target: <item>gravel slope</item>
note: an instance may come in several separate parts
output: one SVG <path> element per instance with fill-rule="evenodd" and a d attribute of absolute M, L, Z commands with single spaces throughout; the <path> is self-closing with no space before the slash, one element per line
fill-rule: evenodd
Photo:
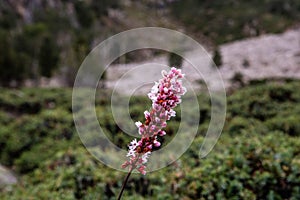
<path fill-rule="evenodd" d="M 268 34 L 257 37 L 229 43 L 219 46 L 222 57 L 222 66 L 218 69 L 222 77 L 226 88 L 233 86 L 230 80 L 236 73 L 241 73 L 245 82 L 254 79 L 281 77 L 300 78 L 300 28 L 289 30 L 281 34 Z M 122 79 L 122 86 L 118 86 L 117 91 L 124 93 L 132 93 L 130 87 L 134 87 L 134 77 L 139 76 L 140 79 L 148 80 L 152 76 L 157 76 L 157 67 L 149 70 L 149 66 L 144 74 L 139 71 L 135 73 L 133 69 L 141 65 L 147 66 L 151 63 L 159 66 L 168 64 L 166 57 L 160 57 L 140 63 L 136 63 L 112 65 L 108 70 L 108 77 L 107 88 L 114 88 L 117 82 L 123 74 L 127 72 L 133 76 L 127 76 Z M 211 65 L 208 56 L 198 54 L 194 52 L 190 52 L 186 56 L 187 59 L 197 63 L 200 66 L 203 77 L 196 73 L 189 63 L 184 62 L 182 67 L 189 80 L 191 80 L 195 88 L 199 87 L 199 80 L 204 79 L 208 86 L 218 90 L 221 86 L 215 82 L 218 77 L 216 71 Z M 145 93 L 149 90 L 150 86 L 139 88 L 138 92 Z"/>
<path fill-rule="evenodd" d="M 7 169 L 0 165 L 0 188 L 3 185 L 13 184 L 17 182 L 17 178 Z"/>

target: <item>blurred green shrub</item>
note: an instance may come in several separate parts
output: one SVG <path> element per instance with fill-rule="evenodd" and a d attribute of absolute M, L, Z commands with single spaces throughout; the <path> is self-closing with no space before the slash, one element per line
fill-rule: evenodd
<path fill-rule="evenodd" d="M 124 199 L 295 199 L 299 199 L 300 189 L 300 157 L 299 122 L 300 110 L 298 105 L 300 101 L 299 81 L 291 81 L 287 83 L 264 83 L 253 86 L 247 86 L 236 91 L 228 97 L 228 105 L 226 124 L 221 138 L 210 154 L 203 159 L 199 159 L 199 151 L 210 120 L 210 102 L 209 97 L 203 94 L 199 95 L 200 113 L 202 118 L 199 122 L 199 132 L 189 150 L 179 159 L 166 168 L 143 176 L 134 173 L 130 179 L 124 195 Z M 89 154 L 82 145 L 75 131 L 71 110 L 71 89 L 32 89 L 10 90 L 2 89 L 0 95 L 0 162 L 14 169 L 19 175 L 20 182 L 10 190 L 6 188 L 0 191 L 3 199 L 113 199 L 119 191 L 125 174 L 106 167 Z M 112 142 L 125 149 L 132 138 L 121 132 L 119 127 L 115 123 L 110 110 L 110 103 L 103 94 L 99 94 L 96 104 L 96 111 L 99 121 L 105 132 Z M 148 109 L 149 103 L 145 97 L 131 97 L 130 102 L 130 112 L 135 120 L 143 120 L 143 111 Z M 180 119 L 179 115 L 170 122 L 167 130 L 168 136 L 165 141 L 166 145 L 172 138 L 179 127 Z M 25 102 L 39 103 L 39 111 L 35 112 L 20 109 Z M 92 137 L 88 139 L 96 145 L 102 144 L 102 153 L 106 154 L 105 145 L 100 141 L 93 138 L 95 124 L 91 124 L 90 130 Z M 193 114 L 190 119 L 181 126 L 189 127 Z M 194 108 L 189 108 L 187 112 L 192 112 Z M 75 112 L 81 112 L 79 107 Z"/>

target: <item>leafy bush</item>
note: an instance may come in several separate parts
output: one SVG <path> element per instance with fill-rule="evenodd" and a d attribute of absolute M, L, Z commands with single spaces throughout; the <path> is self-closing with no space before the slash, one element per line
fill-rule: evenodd
<path fill-rule="evenodd" d="M 258 84 L 240 89 L 236 91 L 228 97 L 228 106 L 226 124 L 221 138 L 210 154 L 205 159 L 198 159 L 199 151 L 210 120 L 210 104 L 209 97 L 205 95 L 199 95 L 200 111 L 201 117 L 198 135 L 189 149 L 183 156 L 165 169 L 142 176 L 138 174 L 133 174 L 129 181 L 123 199 L 300 199 L 300 156 L 299 123 L 300 109 L 296 106 L 300 103 L 299 81 L 293 81 L 288 83 L 270 83 Z M 20 175 L 19 182 L 13 189 L 5 188 L 1 190 L 1 199 L 113 199 L 119 192 L 125 174 L 106 167 L 89 154 L 82 145 L 75 131 L 70 107 L 71 93 L 70 89 L 23 89 L 21 90 L 2 90 L 0 94 L 0 163 L 12 168 Z M 115 124 L 106 95 L 99 95 L 96 104 L 97 116 L 107 135 L 115 144 L 125 149 L 131 138 L 120 131 L 119 127 Z M 148 109 L 146 97 L 131 97 L 130 102 L 130 112 L 135 120 L 143 120 L 143 110 Z M 176 117 L 168 126 L 166 144 L 171 140 L 179 126 L 180 116 Z M 26 102 L 37 103 L 41 106 L 38 112 L 30 112 L 19 108 Z M 90 124 L 91 142 L 100 143 L 93 138 L 94 124 Z M 189 119 L 186 124 L 181 125 L 189 127 Z M 75 111 L 80 113 L 80 107 Z M 102 152 L 105 154 L 105 144 Z"/>
<path fill-rule="evenodd" d="M 273 118 L 267 121 L 266 123 L 270 130 L 280 130 L 292 136 L 300 136 L 300 125 L 299 123 L 300 119 L 299 115 L 294 115 L 290 116 L 284 117 L 279 117 Z"/>

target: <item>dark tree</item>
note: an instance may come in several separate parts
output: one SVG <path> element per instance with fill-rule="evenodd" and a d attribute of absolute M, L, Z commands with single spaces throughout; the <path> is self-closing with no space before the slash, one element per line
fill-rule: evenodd
<path fill-rule="evenodd" d="M 90 7 L 84 2 L 86 1 L 76 1 L 75 3 L 75 7 L 77 19 L 80 25 L 85 28 L 90 28 L 93 23 L 94 18 L 93 14 L 90 9 Z"/>
<path fill-rule="evenodd" d="M 171 67 L 175 66 L 174 67 L 180 68 L 182 64 L 182 57 L 178 55 L 175 53 L 171 52 L 169 55 L 169 66 Z"/>
<path fill-rule="evenodd" d="M 22 54 L 17 54 L 13 47 L 12 39 L 8 33 L 6 32 L 0 32 L 0 84 L 3 86 L 11 86 L 12 81 L 16 81 L 16 84 L 19 85 L 22 81 L 24 79 L 25 75 L 24 65 L 22 63 L 23 58 L 25 60 Z"/>
<path fill-rule="evenodd" d="M 40 75 L 47 77 L 51 77 L 54 70 L 58 67 L 59 57 L 59 51 L 58 47 L 55 42 L 51 37 L 45 37 L 43 41 L 40 49 L 39 58 L 39 69 Z"/>
<path fill-rule="evenodd" d="M 218 68 L 222 65 L 222 59 L 219 49 L 216 49 L 214 52 L 213 61 Z"/>
<path fill-rule="evenodd" d="M 95 13 L 97 17 L 100 17 L 104 15 L 108 15 L 108 9 L 111 8 L 118 8 L 119 6 L 119 2 L 116 0 L 100 0 L 102 1 L 96 0 L 92 0 L 91 6 Z"/>

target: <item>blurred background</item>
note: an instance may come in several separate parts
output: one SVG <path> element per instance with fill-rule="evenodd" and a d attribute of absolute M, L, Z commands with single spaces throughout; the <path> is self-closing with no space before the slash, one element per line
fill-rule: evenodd
<path fill-rule="evenodd" d="M 89 154 L 82 145 L 77 135 L 72 118 L 71 100 L 72 88 L 77 71 L 87 54 L 102 41 L 115 34 L 129 29 L 148 26 L 165 27 L 185 33 L 203 45 L 216 65 L 209 63 L 211 70 L 218 69 L 223 77 L 228 96 L 228 106 L 226 122 L 223 134 L 214 150 L 207 158 L 199 160 L 198 151 L 209 124 L 210 116 L 210 100 L 203 80 L 189 74 L 187 63 L 178 55 L 160 50 L 146 49 L 130 52 L 116 59 L 102 77 L 96 104 L 96 110 L 100 124 L 105 130 L 108 137 L 117 145 L 125 149 L 132 138 L 125 135 L 114 122 L 110 108 L 109 95 L 114 84 L 122 74 L 141 63 L 156 62 L 172 66 L 181 66 L 184 73 L 191 76 L 194 84 L 199 86 L 200 119 L 197 137 L 193 145 L 182 157 L 168 168 L 143 176 L 133 174 L 124 195 L 124 199 L 300 199 L 300 89 L 300 0 L 255 0 L 251 1 L 233 0 L 123 0 L 0 0 L 0 185 L 1 199 L 115 199 L 121 186 L 125 174 L 105 167 Z M 145 96 L 137 96 L 130 99 L 130 113 L 133 119 L 143 121 L 143 111 L 151 105 Z M 166 142 L 170 141 L 176 132 L 180 122 L 180 113 L 167 128 Z M 207 84 L 213 84 L 214 76 L 207 77 Z"/>

